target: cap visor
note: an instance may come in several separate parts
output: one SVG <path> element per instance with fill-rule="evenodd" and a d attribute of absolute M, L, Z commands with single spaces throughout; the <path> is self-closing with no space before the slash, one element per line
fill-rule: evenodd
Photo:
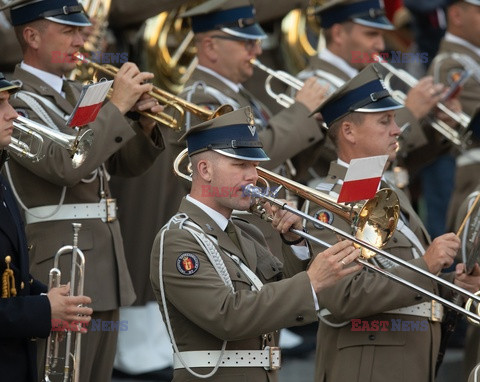
<path fill-rule="evenodd" d="M 8 81 L 4 80 L 0 80 L 0 92 L 7 91 L 10 93 L 12 93 L 16 92 L 19 88 L 19 86 Z"/>
<path fill-rule="evenodd" d="M 90 26 L 92 25 L 87 16 L 83 13 L 70 13 L 72 14 L 65 15 L 61 15 L 53 17 L 46 17 L 46 19 L 56 23 L 67 25 L 78 26 L 82 27 L 86 26 Z"/>
<path fill-rule="evenodd" d="M 266 155 L 263 149 L 259 148 L 237 148 L 235 149 L 218 149 L 214 151 L 226 156 L 233 158 L 242 160 L 255 161 L 267 161 L 271 159 Z"/>
<path fill-rule="evenodd" d="M 228 34 L 238 37 L 248 39 L 263 39 L 267 38 L 267 35 L 258 23 L 256 23 L 247 27 L 239 28 L 240 27 L 226 28 L 222 28 L 222 31 Z"/>
<path fill-rule="evenodd" d="M 359 109 L 353 110 L 356 112 L 368 112 L 366 113 L 381 112 L 399 109 L 404 107 L 404 105 L 400 103 L 391 97 L 386 97 L 376 102 L 373 102 Z"/>
<path fill-rule="evenodd" d="M 394 30 L 395 26 L 391 23 L 387 17 L 383 16 L 379 16 L 375 18 L 355 18 L 352 20 L 354 23 L 369 27 L 386 30 Z"/>

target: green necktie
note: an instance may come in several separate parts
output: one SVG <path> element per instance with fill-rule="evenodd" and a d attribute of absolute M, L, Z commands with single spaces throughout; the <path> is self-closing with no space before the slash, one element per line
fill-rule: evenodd
<path fill-rule="evenodd" d="M 225 231 L 230 238 L 239 249 L 241 248 L 235 229 L 234 225 L 229 219 L 229 221 L 225 230 Z"/>
<path fill-rule="evenodd" d="M 73 106 L 75 106 L 77 102 L 74 94 L 72 88 L 67 80 L 64 80 L 63 83 L 62 90 L 65 94 L 65 99 Z"/>

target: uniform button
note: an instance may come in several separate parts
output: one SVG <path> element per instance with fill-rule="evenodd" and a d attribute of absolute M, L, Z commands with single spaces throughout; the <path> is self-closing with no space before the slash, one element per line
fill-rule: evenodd
<path fill-rule="evenodd" d="M 118 136 L 116 137 L 115 138 L 115 142 L 119 143 L 123 141 L 123 138 L 119 136 Z"/>
<path fill-rule="evenodd" d="M 336 179 L 336 177 L 337 176 L 333 175 L 332 174 L 331 179 Z"/>
<path fill-rule="evenodd" d="M 25 286 L 24 282 L 22 281 L 20 285 L 20 289 L 22 289 L 23 290 Z"/>
<path fill-rule="evenodd" d="M 416 300 L 418 301 L 422 299 L 422 295 L 417 294 L 415 297 L 415 301 Z"/>
<path fill-rule="evenodd" d="M 268 337 L 268 341 L 272 341 L 272 335 L 270 334 L 268 334 L 267 339 Z"/>
<path fill-rule="evenodd" d="M 238 273 L 236 274 L 238 278 L 241 278 L 241 276 L 240 272 L 236 272 Z"/>
<path fill-rule="evenodd" d="M 278 269 L 276 267 L 272 265 L 272 270 L 275 271 Z"/>
<path fill-rule="evenodd" d="M 315 139 L 314 137 L 310 137 L 308 140 L 309 143 L 313 142 Z"/>
<path fill-rule="evenodd" d="M 399 242 L 398 241 L 398 240 L 395 236 L 393 239 L 394 244 L 395 243 Z"/>
<path fill-rule="evenodd" d="M 300 322 L 304 320 L 304 317 L 301 315 L 300 315 L 296 317 L 296 321 Z"/>
<path fill-rule="evenodd" d="M 30 251 L 33 249 L 34 245 L 32 244 L 31 244 L 27 246 L 27 250 Z"/>
<path fill-rule="evenodd" d="M 370 335 L 369 336 L 369 340 L 374 341 L 376 338 L 377 337 L 373 334 L 372 334 Z"/>

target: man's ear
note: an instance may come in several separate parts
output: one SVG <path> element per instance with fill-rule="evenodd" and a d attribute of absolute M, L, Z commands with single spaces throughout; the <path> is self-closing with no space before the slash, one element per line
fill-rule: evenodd
<path fill-rule="evenodd" d="M 339 129 L 339 134 L 343 137 L 341 138 L 345 140 L 348 142 L 353 144 L 356 142 L 355 125 L 353 122 L 349 121 L 343 121 Z"/>
<path fill-rule="evenodd" d="M 206 182 L 210 182 L 212 179 L 212 162 L 207 159 L 202 159 L 198 161 L 197 166 L 197 174 Z"/>
<path fill-rule="evenodd" d="M 41 41 L 41 36 L 39 30 L 30 26 L 28 26 L 23 29 L 23 38 L 25 42 L 30 48 L 35 49 L 35 50 L 39 48 L 39 45 Z"/>
<path fill-rule="evenodd" d="M 204 36 L 206 37 L 203 37 L 200 44 L 201 44 L 201 51 L 203 55 L 207 58 L 209 62 L 213 62 L 213 63 L 217 61 L 218 54 L 217 49 L 217 45 L 214 38 L 213 38 L 209 36 Z"/>

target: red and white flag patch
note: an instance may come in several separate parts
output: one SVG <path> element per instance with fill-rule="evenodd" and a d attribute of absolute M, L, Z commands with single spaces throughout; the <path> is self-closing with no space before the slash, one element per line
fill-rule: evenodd
<path fill-rule="evenodd" d="M 85 85 L 82 90 L 79 100 L 72 114 L 66 124 L 71 127 L 82 126 L 86 125 L 94 121 L 113 83 L 113 79 L 109 81 L 101 81 L 97 83 L 89 85 Z"/>
<path fill-rule="evenodd" d="M 370 199 L 375 196 L 381 179 L 388 156 L 385 155 L 371 157 L 355 159 L 351 161 L 340 192 L 337 202 L 342 203 L 347 203 L 361 200 Z"/>

